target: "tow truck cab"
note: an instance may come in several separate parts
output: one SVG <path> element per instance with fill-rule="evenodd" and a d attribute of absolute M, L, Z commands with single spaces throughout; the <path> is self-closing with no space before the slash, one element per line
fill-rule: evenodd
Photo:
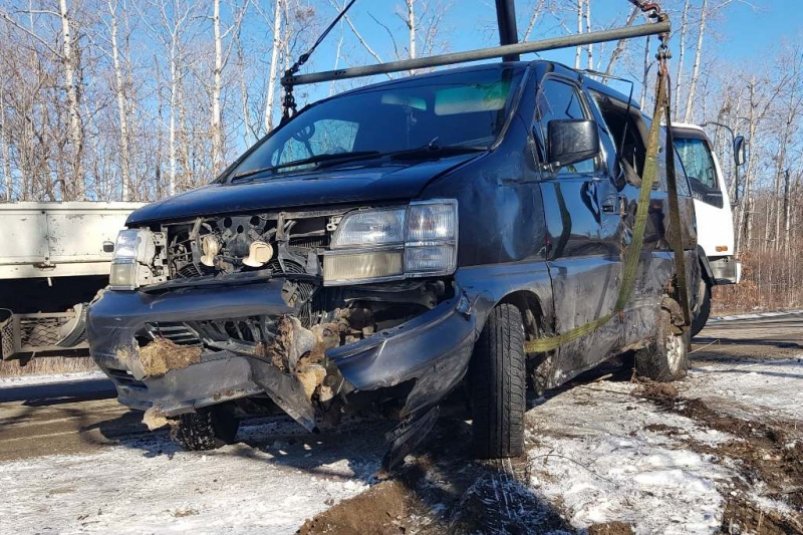
<path fill-rule="evenodd" d="M 691 186 L 697 225 L 697 240 L 701 253 L 703 276 L 698 292 L 701 305 L 691 333 L 696 334 L 706 323 L 710 310 L 711 286 L 726 284 L 737 284 L 741 277 L 741 263 L 736 259 L 732 205 L 726 180 L 711 141 L 702 127 L 690 124 L 673 124 L 673 141 Z M 744 163 L 744 138 L 736 136 L 733 141 L 734 170 Z"/>
<path fill-rule="evenodd" d="M 361 88 L 310 105 L 256 144 L 210 185 L 146 206 L 131 215 L 117 242 L 109 289 L 88 310 L 88 332 L 93 358 L 117 385 L 120 402 L 145 411 L 149 426 L 171 425 L 180 443 L 192 449 L 204 449 L 233 438 L 232 414 L 271 406 L 280 408 L 310 431 L 331 424 L 363 402 L 390 407 L 400 423 L 390 435 L 389 466 L 403 457 L 434 423 L 441 400 L 462 384 L 469 393 L 477 454 L 488 458 L 521 454 L 524 444 L 525 388 L 550 389 L 626 350 L 636 350 L 639 372 L 658 380 L 672 380 L 685 374 L 687 340 L 677 301 L 679 292 L 670 238 L 683 247 L 688 282 L 699 278 L 691 194 L 684 177 L 678 176 L 681 234 L 669 237 L 669 203 L 663 166 L 646 206 L 638 206 L 649 124 L 635 103 L 608 87 L 558 63 L 537 61 L 487 64 L 408 77 Z M 636 210 L 648 212 L 643 250 L 635 277 L 635 294 L 622 311 L 614 310 L 624 278 L 623 257 L 632 242 Z M 526 342 L 575 331 L 605 316 L 611 320 L 548 352 L 525 354 Z"/>

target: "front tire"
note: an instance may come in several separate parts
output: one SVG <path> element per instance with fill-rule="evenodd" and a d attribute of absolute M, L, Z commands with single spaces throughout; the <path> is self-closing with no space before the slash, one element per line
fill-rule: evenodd
<path fill-rule="evenodd" d="M 524 418 L 526 406 L 526 358 L 524 350 L 525 336 L 521 312 L 513 304 L 503 303 L 493 309 L 475 346 L 469 372 L 469 381 L 473 422 L 473 453 L 480 458 L 501 458 L 521 455 L 524 450 Z"/>
<path fill-rule="evenodd" d="M 684 378 L 688 368 L 689 331 L 674 325 L 669 311 L 661 309 L 658 318 L 658 327 L 655 339 L 646 347 L 636 351 L 635 356 L 636 371 L 638 375 L 658 382 L 670 382 Z"/>
<path fill-rule="evenodd" d="M 171 438 L 184 449 L 190 451 L 204 451 L 216 449 L 234 442 L 239 426 L 239 421 L 233 414 L 221 407 L 202 408 L 193 413 L 182 414 L 171 430 Z"/>
<path fill-rule="evenodd" d="M 698 293 L 698 306 L 692 321 L 691 330 L 691 336 L 694 337 L 704 328 L 710 316 L 712 295 L 711 294 L 711 285 L 707 283 L 704 279 L 701 279 L 699 284 Z"/>

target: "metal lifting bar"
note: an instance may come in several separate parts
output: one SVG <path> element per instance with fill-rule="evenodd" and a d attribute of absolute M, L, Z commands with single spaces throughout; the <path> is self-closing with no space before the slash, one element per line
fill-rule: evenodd
<path fill-rule="evenodd" d="M 658 22 L 600 31 L 508 45 L 399 61 L 299 75 L 286 75 L 282 80 L 283 87 L 308 84 L 417 69 L 433 67 L 502 57 L 510 55 L 539 52 L 595 43 L 600 43 L 622 39 L 669 33 L 672 27 L 667 19 Z"/>

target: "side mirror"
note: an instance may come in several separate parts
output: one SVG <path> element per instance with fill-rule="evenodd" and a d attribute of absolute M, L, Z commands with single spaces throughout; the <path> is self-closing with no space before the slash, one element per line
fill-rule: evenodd
<path fill-rule="evenodd" d="M 738 167 L 742 165 L 746 162 L 746 141 L 744 136 L 739 135 L 734 138 L 733 147 L 733 151 L 735 163 Z"/>
<path fill-rule="evenodd" d="M 594 157 L 600 152 L 599 139 L 596 121 L 580 119 L 582 120 L 554 120 L 549 122 L 547 127 L 548 133 L 548 163 L 557 166 L 563 166 L 589 159 Z"/>

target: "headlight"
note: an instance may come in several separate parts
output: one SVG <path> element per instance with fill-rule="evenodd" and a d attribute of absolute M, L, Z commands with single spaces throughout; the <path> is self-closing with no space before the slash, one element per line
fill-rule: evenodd
<path fill-rule="evenodd" d="M 357 247 L 367 247 L 381 245 L 402 243 L 404 239 L 404 231 L 405 209 L 393 209 L 389 210 L 355 212 L 346 216 L 338 227 L 332 246 L 334 248 Z"/>
<path fill-rule="evenodd" d="M 457 201 L 452 199 L 412 202 L 409 207 L 367 211 L 355 211 L 344 216 L 333 237 L 330 251 L 324 255 L 324 285 L 334 285 L 452 274 L 456 268 L 458 224 Z"/>
<path fill-rule="evenodd" d="M 154 259 L 156 252 L 155 240 L 152 231 L 145 229 L 126 229 L 120 231 L 117 238 L 110 271 L 109 288 L 116 290 L 133 290 L 151 281 L 151 273 L 150 266 Z"/>

